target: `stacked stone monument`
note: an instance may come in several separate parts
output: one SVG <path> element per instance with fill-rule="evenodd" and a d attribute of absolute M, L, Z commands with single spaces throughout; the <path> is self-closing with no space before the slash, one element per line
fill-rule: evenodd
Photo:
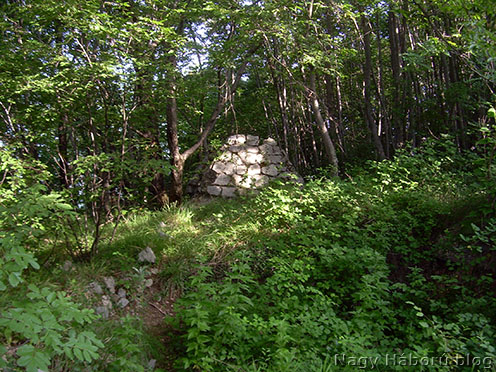
<path fill-rule="evenodd" d="M 221 149 L 221 155 L 213 162 L 204 178 L 203 191 L 213 196 L 232 197 L 246 193 L 249 189 L 257 189 L 267 184 L 272 180 L 277 178 L 286 179 L 294 179 L 302 183 L 302 179 L 295 174 L 289 161 L 274 139 L 268 138 L 261 144 L 258 136 L 246 135 L 234 135 L 228 138 L 227 142 Z"/>

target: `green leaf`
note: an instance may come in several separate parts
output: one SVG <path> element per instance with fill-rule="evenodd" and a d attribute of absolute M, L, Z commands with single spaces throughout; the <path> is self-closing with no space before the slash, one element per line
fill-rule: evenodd
<path fill-rule="evenodd" d="M 33 260 L 29 260 L 29 263 L 35 270 L 39 270 L 40 269 L 40 265 L 38 263 L 35 259 L 31 259 Z"/>
<path fill-rule="evenodd" d="M 9 282 L 12 287 L 16 287 L 18 284 L 22 282 L 22 280 L 19 272 L 13 272 L 9 274 L 8 280 Z"/>
<path fill-rule="evenodd" d="M 73 350 L 74 354 L 78 360 L 83 361 L 84 361 L 84 357 L 83 357 L 81 349 L 80 349 L 76 347 Z"/>
<path fill-rule="evenodd" d="M 28 372 L 37 372 L 39 369 L 44 371 L 48 371 L 49 366 L 50 362 L 49 356 L 44 352 L 37 350 L 33 346 L 28 344 L 23 346 L 18 349 L 17 354 L 21 357 L 17 360 L 17 364 L 22 367 L 25 367 Z"/>

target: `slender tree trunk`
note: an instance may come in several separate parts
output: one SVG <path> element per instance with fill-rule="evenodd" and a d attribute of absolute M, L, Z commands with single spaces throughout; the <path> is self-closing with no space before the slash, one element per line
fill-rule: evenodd
<path fill-rule="evenodd" d="M 65 111 L 62 115 L 60 123 L 57 129 L 58 139 L 58 154 L 60 163 L 59 164 L 59 177 L 60 183 L 64 188 L 68 188 L 70 185 L 68 174 L 69 163 L 68 162 L 68 151 L 67 130 L 69 119 L 68 115 Z"/>
<path fill-rule="evenodd" d="M 169 88 L 166 107 L 167 131 L 168 144 L 170 152 L 172 171 L 171 173 L 172 177 L 169 198 L 170 202 L 181 202 L 183 197 L 182 182 L 184 166 L 184 160 L 180 152 L 178 137 L 178 119 L 177 112 L 176 89 L 176 80 L 175 76 L 177 65 L 177 60 L 175 55 L 169 56 L 170 77 Z"/>
<path fill-rule="evenodd" d="M 335 147 L 329 134 L 329 132 L 322 116 L 318 99 L 316 91 L 316 77 L 315 72 L 311 69 L 309 76 L 309 96 L 308 98 L 313 111 L 316 122 L 319 129 L 326 152 L 328 160 L 333 167 L 333 175 L 337 177 L 339 168 L 338 159 L 336 153 Z"/>
<path fill-rule="evenodd" d="M 364 95 L 365 105 L 364 110 L 366 121 L 371 132 L 373 142 L 376 150 L 377 156 L 379 160 L 384 160 L 385 156 L 384 149 L 380 137 L 380 133 L 378 133 L 378 129 L 372 113 L 371 90 L 372 61 L 371 54 L 371 37 L 370 35 L 372 31 L 368 20 L 365 16 L 361 16 L 361 23 L 363 35 L 363 43 L 365 55 L 364 74 Z"/>
<path fill-rule="evenodd" d="M 343 152 L 343 154 L 346 158 L 347 147 L 345 141 L 344 133 L 343 116 L 343 103 L 341 91 L 341 80 L 338 74 L 335 79 L 336 87 L 337 110 L 338 115 L 337 119 L 338 121 L 337 125 L 339 129 L 339 141 L 341 145 L 341 149 Z"/>
<path fill-rule="evenodd" d="M 268 62 L 272 79 L 276 92 L 277 100 L 281 118 L 282 130 L 282 137 L 285 152 L 289 152 L 288 133 L 289 124 L 288 111 L 287 93 L 286 84 L 284 79 L 277 76 L 277 71 L 270 59 Z M 285 62 L 283 58 L 279 56 L 277 45 L 277 42 L 273 42 L 273 55 L 274 59 L 280 60 L 281 64 L 285 67 Z"/>
<path fill-rule="evenodd" d="M 393 94 L 391 114 L 391 122 L 392 130 L 395 134 L 395 148 L 402 146 L 404 141 L 403 135 L 402 122 L 400 119 L 400 98 L 401 94 L 400 85 L 401 87 L 400 78 L 401 64 L 400 60 L 399 33 L 399 24 L 396 15 L 393 11 L 390 11 L 388 15 L 389 39 L 391 62 L 391 66 L 393 81 Z"/>
<path fill-rule="evenodd" d="M 70 186 L 68 174 L 69 167 L 68 156 L 68 145 L 67 132 L 70 120 L 69 115 L 66 108 L 63 107 L 62 98 L 59 92 L 57 92 L 57 100 L 58 108 L 61 113 L 60 121 L 57 128 L 58 144 L 57 143 L 58 151 L 58 158 L 59 171 L 58 169 L 59 177 L 59 181 L 62 187 L 67 188 Z M 56 44 L 56 48 L 60 48 L 60 52 L 62 51 L 63 35 L 62 27 L 60 21 L 55 21 Z"/>
<path fill-rule="evenodd" d="M 376 36 L 378 47 L 378 74 L 377 93 L 380 104 L 380 116 L 382 119 L 383 128 L 378 128 L 379 132 L 385 133 L 385 154 L 386 158 L 390 158 L 390 140 L 389 136 L 390 130 L 390 118 L 387 109 L 384 84 L 384 66 L 383 57 L 382 42 L 380 34 L 380 18 L 378 12 L 376 20 Z"/>

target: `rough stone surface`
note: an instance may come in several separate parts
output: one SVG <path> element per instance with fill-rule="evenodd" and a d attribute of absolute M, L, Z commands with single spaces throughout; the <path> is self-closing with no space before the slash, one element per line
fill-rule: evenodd
<path fill-rule="evenodd" d="M 150 247 L 146 247 L 146 249 L 145 249 L 139 253 L 138 257 L 138 261 L 141 262 L 155 263 L 156 258 L 154 253 Z"/>
<path fill-rule="evenodd" d="M 244 187 L 242 186 L 244 179 L 247 177 L 239 175 L 234 175 L 233 178 L 235 186 Z"/>
<path fill-rule="evenodd" d="M 230 162 L 232 159 L 232 153 L 230 152 L 225 152 L 219 157 L 219 161 L 224 162 Z"/>
<path fill-rule="evenodd" d="M 268 161 L 273 164 L 280 164 L 284 162 L 284 160 L 283 156 L 279 155 L 270 155 L 272 156 L 268 156 Z"/>
<path fill-rule="evenodd" d="M 242 158 L 238 155 L 233 154 L 232 159 L 233 164 L 240 166 L 244 165 L 244 162 Z M 244 152 L 244 157 L 246 156 L 246 152 Z"/>
<path fill-rule="evenodd" d="M 250 190 L 255 190 L 266 185 L 272 180 L 278 178 L 289 179 L 288 174 L 292 174 L 294 180 L 302 180 L 294 171 L 286 155 L 280 148 L 275 140 L 269 137 L 261 142 L 258 136 L 240 134 L 231 136 L 227 140 L 225 145 L 221 148 L 222 152 L 204 174 L 198 186 L 199 190 L 213 196 L 232 197 L 245 194 Z"/>
<path fill-rule="evenodd" d="M 235 144 L 244 144 L 246 141 L 246 136 L 244 135 L 232 135 L 234 136 L 230 136 L 227 140 L 227 143 L 232 145 Z"/>
<path fill-rule="evenodd" d="M 248 153 L 246 156 L 246 163 L 250 164 L 254 164 L 261 163 L 264 159 L 264 158 L 263 154 L 257 153 L 258 154 L 252 153 Z"/>
<path fill-rule="evenodd" d="M 106 307 L 110 310 L 113 308 L 111 300 L 109 297 L 110 296 L 103 295 L 102 298 L 102 305 Z"/>
<path fill-rule="evenodd" d="M 214 185 L 223 186 L 224 186 L 228 185 L 231 181 L 231 177 L 229 177 L 229 175 L 224 174 L 220 174 L 216 179 L 214 182 Z"/>
<path fill-rule="evenodd" d="M 268 138 L 264 140 L 264 144 L 268 144 L 274 146 L 278 145 L 277 144 L 275 140 L 271 138 Z"/>
<path fill-rule="evenodd" d="M 246 137 L 246 143 L 251 146 L 255 146 L 258 145 L 259 141 L 259 137 L 258 136 L 248 135 Z"/>
<path fill-rule="evenodd" d="M 121 308 L 125 308 L 129 303 L 129 299 L 128 301 L 124 296 L 122 299 L 121 297 L 117 303 L 117 305 L 121 307 Z"/>
<path fill-rule="evenodd" d="M 122 298 L 126 297 L 126 290 L 122 288 L 120 288 L 117 294 L 118 298 Z"/>
<path fill-rule="evenodd" d="M 222 191 L 222 188 L 218 186 L 207 186 L 207 193 L 211 195 L 216 196 L 221 195 Z"/>
<path fill-rule="evenodd" d="M 264 145 L 259 146 L 259 149 L 262 154 L 267 155 L 271 154 L 272 149 L 273 150 L 271 145 L 267 144 L 262 144 Z"/>
<path fill-rule="evenodd" d="M 217 173 L 223 173 L 226 166 L 226 164 L 232 164 L 230 163 L 219 162 L 221 161 L 214 163 L 213 167 L 211 168 Z"/>
<path fill-rule="evenodd" d="M 261 169 L 260 165 L 256 164 L 252 165 L 250 165 L 247 172 L 247 175 L 251 176 L 253 175 L 257 175 L 261 173 Z"/>
<path fill-rule="evenodd" d="M 272 164 L 270 164 L 270 165 L 266 167 L 262 167 L 262 174 L 273 177 L 277 176 L 279 172 L 276 165 Z"/>
<path fill-rule="evenodd" d="M 238 175 L 242 175 L 246 174 L 247 170 L 247 167 L 244 165 L 239 165 L 237 166 L 236 167 L 236 174 Z"/>
<path fill-rule="evenodd" d="M 234 187 L 224 187 L 221 195 L 224 197 L 232 197 L 236 196 L 235 191 L 236 193 L 236 188 Z"/>
<path fill-rule="evenodd" d="M 110 293 L 115 293 L 115 279 L 112 277 L 104 277 L 103 280 L 106 286 Z"/>
<path fill-rule="evenodd" d="M 227 175 L 233 175 L 235 173 L 236 165 L 235 165 L 232 163 L 227 163 L 225 164 L 224 173 Z"/>
<path fill-rule="evenodd" d="M 256 188 L 262 187 L 268 183 L 270 179 L 268 176 L 264 175 L 259 175 L 253 177 L 255 181 L 254 183 Z"/>
<path fill-rule="evenodd" d="M 234 146 L 230 146 L 229 151 L 232 153 L 238 153 L 244 149 L 244 147 L 240 145 L 232 145 Z"/>
<path fill-rule="evenodd" d="M 97 294 L 103 294 L 103 290 L 99 283 L 95 282 L 91 282 L 89 285 L 89 289 L 92 293 Z"/>
<path fill-rule="evenodd" d="M 108 308 L 104 306 L 97 306 L 95 309 L 95 311 L 97 315 L 101 315 L 103 319 L 108 319 L 110 314 L 110 312 Z"/>
<path fill-rule="evenodd" d="M 153 370 L 154 370 L 156 365 L 156 361 L 155 359 L 151 359 L 148 363 L 148 370 L 152 371 Z"/>

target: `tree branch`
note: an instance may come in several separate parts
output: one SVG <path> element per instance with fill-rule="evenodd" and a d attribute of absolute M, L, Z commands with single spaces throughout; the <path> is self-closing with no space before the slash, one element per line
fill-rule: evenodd
<path fill-rule="evenodd" d="M 184 161 L 196 151 L 202 144 L 213 129 L 217 120 L 225 105 L 234 94 L 248 65 L 249 61 L 249 57 L 252 56 L 261 45 L 261 43 L 258 43 L 249 50 L 245 60 L 236 72 L 236 76 L 233 83 L 230 88 L 230 94 L 221 98 L 218 102 L 214 110 L 206 124 L 205 128 L 200 137 L 198 141 L 192 146 L 181 154 L 181 156 Z"/>

